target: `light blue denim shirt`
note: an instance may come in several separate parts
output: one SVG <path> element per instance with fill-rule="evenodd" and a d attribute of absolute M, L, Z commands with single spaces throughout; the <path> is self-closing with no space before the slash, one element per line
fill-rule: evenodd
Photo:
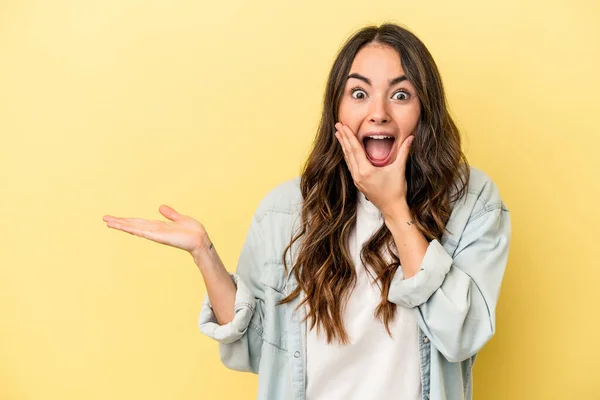
<path fill-rule="evenodd" d="M 510 216 L 493 181 L 481 170 L 471 167 L 468 192 L 454 204 L 443 239 L 430 242 L 418 273 L 405 280 L 401 268 L 397 269 L 389 290 L 388 301 L 413 309 L 417 318 L 423 399 L 442 400 L 472 399 L 472 369 L 477 353 L 495 333 L 495 309 L 507 261 L 511 230 Z M 306 384 L 306 323 L 300 323 L 306 314 L 306 305 L 293 312 L 301 300 L 301 295 L 288 304 L 275 305 L 298 285 L 291 270 L 286 274 L 281 258 L 285 247 L 299 227 L 302 198 L 299 186 L 300 177 L 282 183 L 270 191 L 259 204 L 253 218 L 239 258 L 236 273 L 231 275 L 237 286 L 233 321 L 223 325 L 217 323 L 207 295 L 203 302 L 198 322 L 200 331 L 219 342 L 220 360 L 230 369 L 258 373 L 258 399 L 277 400 L 304 400 Z M 296 241 L 292 247 L 292 258 L 297 254 L 300 241 Z M 285 256 L 288 266 L 292 265 L 289 251 Z"/>

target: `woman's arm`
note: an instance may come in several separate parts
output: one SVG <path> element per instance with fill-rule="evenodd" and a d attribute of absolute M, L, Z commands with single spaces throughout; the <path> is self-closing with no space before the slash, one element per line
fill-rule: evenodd
<path fill-rule="evenodd" d="M 228 278 L 235 288 L 233 302 L 230 296 L 232 292 L 219 293 L 219 285 L 213 286 L 214 291 L 209 291 L 207 286 L 207 294 L 203 302 L 198 322 L 199 328 L 203 333 L 219 342 L 219 348 L 220 358 L 224 365 L 230 369 L 257 373 L 261 355 L 262 343 L 262 331 L 264 292 L 260 279 L 262 266 L 261 253 L 258 248 L 262 242 L 262 234 L 256 212 L 253 218 L 238 261 L 236 273 L 228 273 Z M 209 256 L 205 265 L 208 274 L 219 275 L 217 260 Z M 219 303 L 225 316 L 217 316 L 216 308 Z M 228 284 L 222 283 L 222 287 L 228 288 Z M 229 311 L 231 318 L 226 316 Z M 223 323 L 218 322 L 223 318 Z M 202 264 L 202 256 L 199 263 Z"/>
<path fill-rule="evenodd" d="M 401 267 L 404 278 L 407 279 L 415 275 L 420 269 L 424 257 L 428 248 L 428 241 L 414 223 L 409 207 L 405 199 L 401 199 L 396 207 L 392 208 L 393 214 L 387 215 L 383 215 L 385 223 L 392 234 L 395 243 L 398 250 L 398 255 L 401 261 Z"/>
<path fill-rule="evenodd" d="M 415 274 L 405 279 L 403 275 L 403 269 L 398 269 L 392 281 L 388 295 L 388 300 L 401 306 L 418 309 L 418 321 L 421 328 L 440 352 L 451 362 L 458 362 L 468 358 L 479 351 L 495 332 L 495 310 L 501 284 L 507 261 L 511 230 L 510 214 L 500 199 L 494 186 L 490 184 L 492 195 L 488 200 L 484 209 L 475 215 L 470 215 L 462 234 L 458 235 L 459 241 L 453 256 L 448 253 L 439 241 L 433 240 L 428 245 Z"/>
<path fill-rule="evenodd" d="M 221 260 L 217 252 L 209 238 L 207 238 L 207 242 L 195 250 L 191 252 L 192 256 L 202 275 L 206 286 L 207 294 L 210 299 L 213 311 L 215 315 L 218 324 L 223 325 L 233 320 L 234 314 L 235 295 L 237 288 Z"/>

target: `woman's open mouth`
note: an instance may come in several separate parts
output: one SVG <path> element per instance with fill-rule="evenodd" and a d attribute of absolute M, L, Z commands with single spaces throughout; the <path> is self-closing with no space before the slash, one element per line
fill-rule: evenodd
<path fill-rule="evenodd" d="M 377 167 L 381 167 L 389 164 L 393 148 L 394 148 L 395 138 L 391 136 L 377 135 L 366 137 L 363 140 L 363 144 L 367 157 L 372 164 Z"/>

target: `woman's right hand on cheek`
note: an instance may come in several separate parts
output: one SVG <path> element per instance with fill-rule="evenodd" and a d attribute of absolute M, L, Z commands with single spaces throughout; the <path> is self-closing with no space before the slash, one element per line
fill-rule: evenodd
<path fill-rule="evenodd" d="M 170 221 L 149 220 L 137 218 L 120 218 L 109 215 L 105 215 L 102 220 L 107 223 L 107 227 L 116 229 L 160 243 L 185 250 L 193 254 L 202 251 L 211 245 L 208 235 L 203 225 L 199 222 L 191 217 L 180 214 L 172 208 L 165 205 L 160 205 L 159 212 Z"/>

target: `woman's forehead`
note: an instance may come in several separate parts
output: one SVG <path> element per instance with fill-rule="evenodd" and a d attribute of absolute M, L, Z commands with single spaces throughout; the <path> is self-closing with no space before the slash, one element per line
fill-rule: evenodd
<path fill-rule="evenodd" d="M 359 50 L 354 59 L 349 73 L 357 73 L 369 77 L 372 81 L 392 79 L 404 74 L 401 62 L 400 56 L 396 50 L 390 46 L 373 43 L 365 46 Z"/>

